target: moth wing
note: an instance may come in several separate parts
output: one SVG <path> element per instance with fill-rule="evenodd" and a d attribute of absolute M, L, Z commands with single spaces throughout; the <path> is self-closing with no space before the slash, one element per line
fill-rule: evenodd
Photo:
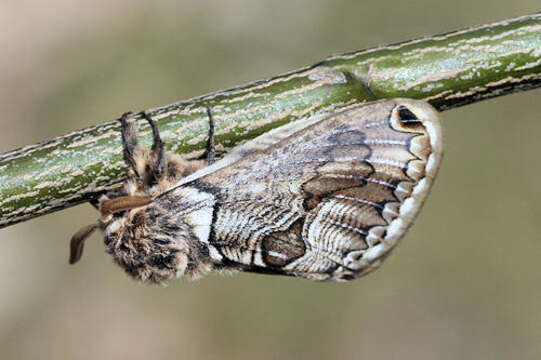
<path fill-rule="evenodd" d="M 324 280 L 349 280 L 369 272 L 378 266 L 410 226 L 427 196 L 442 155 L 442 135 L 436 111 L 425 102 L 403 99 L 394 99 L 354 106 L 344 111 L 332 115 L 302 129 L 261 151 L 256 152 L 185 185 L 214 193 L 215 199 L 214 220 L 208 241 L 211 253 L 216 261 L 237 264 L 242 270 L 269 273 L 286 274 Z"/>
<path fill-rule="evenodd" d="M 238 161 L 249 156 L 259 156 L 271 147 L 276 144 L 295 133 L 321 120 L 321 117 L 309 117 L 311 118 L 301 119 L 284 125 L 267 132 L 247 142 L 233 148 L 222 158 L 217 162 L 181 179 L 174 186 L 175 188 L 187 184 L 225 167 L 229 166 Z"/>

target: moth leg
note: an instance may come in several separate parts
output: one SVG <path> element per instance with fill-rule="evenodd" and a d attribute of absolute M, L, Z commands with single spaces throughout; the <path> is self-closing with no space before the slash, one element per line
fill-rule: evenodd
<path fill-rule="evenodd" d="M 128 122 L 128 119 L 132 116 L 133 112 L 125 112 L 118 121 L 121 123 L 121 134 L 123 146 L 123 154 L 124 160 L 137 177 L 141 177 L 137 170 L 136 162 L 134 158 L 135 150 L 137 146 L 137 130 L 136 125 L 132 122 Z"/>
<path fill-rule="evenodd" d="M 151 118 L 147 111 L 143 112 L 143 116 L 148 122 L 152 130 L 153 136 L 153 141 L 152 150 L 156 156 L 156 160 L 153 169 L 152 169 L 154 177 L 156 180 L 161 177 L 166 168 L 166 161 L 163 141 L 162 141 L 155 121 Z"/>
<path fill-rule="evenodd" d="M 214 139 L 215 125 L 214 117 L 213 116 L 211 107 L 207 107 L 207 113 L 209 120 L 209 127 L 208 138 L 206 146 L 206 150 L 204 156 L 206 156 L 207 161 L 208 165 L 210 165 L 215 162 L 215 143 Z"/>

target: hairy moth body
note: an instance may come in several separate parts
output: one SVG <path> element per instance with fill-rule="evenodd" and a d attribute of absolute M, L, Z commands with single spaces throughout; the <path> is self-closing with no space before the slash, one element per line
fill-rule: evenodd
<path fill-rule="evenodd" d="M 415 219 L 430 189 L 442 156 L 442 134 L 436 111 L 428 103 L 407 99 L 393 99 L 358 105 L 320 119 L 311 119 L 276 130 L 234 150 L 227 156 L 206 167 L 203 162 L 187 162 L 169 153 L 160 155 L 159 146 L 147 151 L 138 147 L 125 151 L 126 160 L 132 169 L 122 190 L 108 194 L 101 199 L 100 208 L 123 208 L 119 211 L 102 215 L 98 225 L 104 231 L 106 250 L 125 271 L 140 281 L 157 282 L 180 276 L 195 278 L 212 270 L 225 271 L 244 271 L 295 276 L 311 279 L 341 281 L 354 279 L 376 269 L 396 245 Z M 123 136 L 125 146 L 134 145 L 135 131 L 124 119 Z M 127 206 L 116 199 L 138 198 Z M 157 163 L 166 167 L 161 171 L 156 171 Z"/>

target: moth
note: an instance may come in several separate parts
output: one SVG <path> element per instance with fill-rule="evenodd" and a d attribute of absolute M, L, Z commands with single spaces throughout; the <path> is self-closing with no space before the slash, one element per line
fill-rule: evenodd
<path fill-rule="evenodd" d="M 70 263 L 80 260 L 85 239 L 98 228 L 103 231 L 106 251 L 131 276 L 143 282 L 158 283 L 181 276 L 193 279 L 212 271 L 242 271 L 293 276 L 316 280 L 346 281 L 358 278 L 378 268 L 410 227 L 425 201 L 437 172 L 442 154 L 442 133 L 436 110 L 425 102 L 407 99 L 392 99 L 356 105 L 323 118 L 300 121 L 272 131 L 232 150 L 230 154 L 211 164 L 204 160 L 188 161 L 165 150 L 155 123 L 148 115 L 155 142 L 150 150 L 137 145 L 136 123 L 126 113 L 120 120 L 125 161 L 130 169 L 122 188 L 103 195 L 99 201 L 100 220 L 82 229 L 72 237 Z"/>

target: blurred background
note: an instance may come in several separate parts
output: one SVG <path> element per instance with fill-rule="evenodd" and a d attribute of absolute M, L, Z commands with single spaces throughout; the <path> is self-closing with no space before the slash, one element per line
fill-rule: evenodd
<path fill-rule="evenodd" d="M 197 282 L 174 281 L 167 287 L 143 286 L 132 281 L 106 256 L 99 234 L 88 240 L 83 261 L 74 267 L 67 266 L 68 240 L 75 231 L 98 218 L 95 209 L 85 204 L 0 230 L 0 359 L 148 359 L 176 358 L 197 359 L 541 359 L 541 156 L 539 109 L 540 89 L 495 99 L 442 113 L 446 138 L 446 153 L 437 182 L 415 226 L 382 268 L 368 277 L 346 284 L 319 283 L 296 279 L 258 275 L 209 276 Z M 242 0 L 218 1 L 146 1 L 2 0 L 0 4 L 0 153 L 108 120 L 126 111 L 154 107 L 286 72 L 319 61 L 330 55 L 431 35 L 539 11 L 538 0 L 372 1 Z"/>

